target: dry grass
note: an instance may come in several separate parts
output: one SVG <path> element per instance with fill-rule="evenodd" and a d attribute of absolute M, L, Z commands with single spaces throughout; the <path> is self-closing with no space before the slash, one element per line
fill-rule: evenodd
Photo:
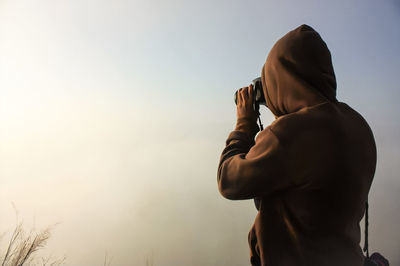
<path fill-rule="evenodd" d="M 10 238 L 5 252 L 3 256 L 0 256 L 0 260 L 1 266 L 34 266 L 38 265 L 45 266 L 54 266 L 63 265 L 65 262 L 65 257 L 56 259 L 50 257 L 48 258 L 36 258 L 35 256 L 37 252 L 45 246 L 47 242 L 51 235 L 51 226 L 45 229 L 37 232 L 32 230 L 27 234 L 24 229 L 22 222 L 17 222 L 16 226 Z M 5 233 L 1 236 L 4 237 Z"/>
<path fill-rule="evenodd" d="M 112 257 L 110 258 L 107 253 L 105 253 L 104 262 L 103 261 L 103 266 L 110 266 L 113 258 Z"/>

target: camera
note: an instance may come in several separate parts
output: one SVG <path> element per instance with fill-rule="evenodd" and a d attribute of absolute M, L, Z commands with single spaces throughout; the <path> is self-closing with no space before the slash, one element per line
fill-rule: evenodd
<path fill-rule="evenodd" d="M 259 109 L 259 105 L 265 105 L 266 107 L 266 101 L 264 96 L 262 84 L 260 76 L 252 81 L 253 87 L 253 106 L 255 110 L 258 110 Z M 236 105 L 237 103 L 237 97 L 238 91 L 236 91 L 234 95 L 234 101 Z"/>

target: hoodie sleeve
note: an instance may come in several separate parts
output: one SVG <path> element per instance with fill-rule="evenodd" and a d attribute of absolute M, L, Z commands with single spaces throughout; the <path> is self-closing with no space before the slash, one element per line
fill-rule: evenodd
<path fill-rule="evenodd" d="M 255 143 L 253 137 L 245 132 L 236 130 L 231 133 L 226 142 L 226 146 L 222 153 L 219 164 L 218 171 L 218 185 L 220 193 L 226 198 L 233 200 L 249 199 L 257 197 L 265 196 L 288 186 L 289 184 L 286 172 L 285 162 L 286 152 L 278 138 L 272 131 L 270 127 L 267 128 L 258 134 Z"/>

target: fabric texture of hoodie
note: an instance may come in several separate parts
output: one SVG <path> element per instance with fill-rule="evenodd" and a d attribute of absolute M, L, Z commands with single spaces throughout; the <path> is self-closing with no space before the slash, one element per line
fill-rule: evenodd
<path fill-rule="evenodd" d="M 240 120 L 238 124 L 249 124 L 244 127 L 237 127 L 228 137 L 220 159 L 217 176 L 219 192 L 225 197 L 232 200 L 258 199 L 258 211 L 254 224 L 249 233 L 250 259 L 252 265 L 284 266 L 337 266 L 362 266 L 364 259 L 360 245 L 360 229 L 359 224 L 364 214 L 364 208 L 375 171 L 376 163 L 376 148 L 372 131 L 362 116 L 346 104 L 336 100 L 336 81 L 329 50 L 317 32 L 307 25 L 303 25 L 286 34 L 272 47 L 262 71 L 262 82 L 267 105 L 276 118 L 274 122 L 258 134 L 255 139 L 256 130 L 239 130 L 238 128 L 257 128 L 255 120 Z"/>

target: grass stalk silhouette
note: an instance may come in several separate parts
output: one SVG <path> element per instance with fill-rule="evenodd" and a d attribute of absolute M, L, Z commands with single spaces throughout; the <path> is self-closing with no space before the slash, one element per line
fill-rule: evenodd
<path fill-rule="evenodd" d="M 38 231 L 31 230 L 28 234 L 24 231 L 23 222 L 17 222 L 15 227 L 8 242 L 6 250 L 3 256 L 0 256 L 0 260 L 1 266 L 31 266 L 35 265 L 48 266 L 56 266 L 64 264 L 66 258 L 53 259 L 51 257 L 39 259 L 35 257 L 36 253 L 46 245 L 48 240 L 51 235 L 51 227 L 48 227 L 42 230 Z M 1 235 L 4 237 L 5 234 Z"/>

